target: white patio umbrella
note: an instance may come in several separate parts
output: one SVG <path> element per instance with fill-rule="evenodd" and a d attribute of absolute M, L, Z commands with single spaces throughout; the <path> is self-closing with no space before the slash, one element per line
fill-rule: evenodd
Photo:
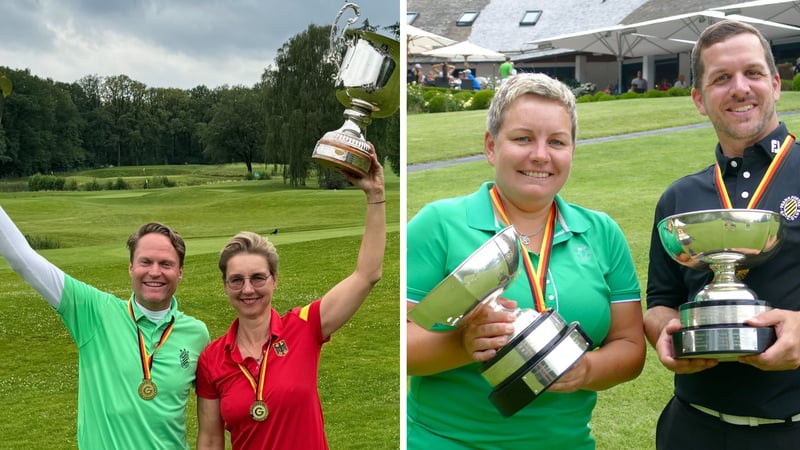
<path fill-rule="evenodd" d="M 738 20 L 754 26 L 767 40 L 800 35 L 800 28 L 792 26 L 739 15 L 726 15 L 723 11 L 713 10 L 707 10 L 699 12 L 677 15 L 628 25 L 628 27 L 635 28 L 635 32 L 662 38 L 696 41 L 704 29 L 714 23 L 727 18 Z"/>
<path fill-rule="evenodd" d="M 615 56 L 618 62 L 618 82 L 622 91 L 622 68 L 624 59 L 652 55 L 670 54 L 690 51 L 694 45 L 693 41 L 660 38 L 640 33 L 632 26 L 619 25 L 610 27 L 558 36 L 549 39 L 533 41 L 539 49 L 561 48 L 574 50 L 578 52 L 597 53 Z"/>
<path fill-rule="evenodd" d="M 421 29 L 410 25 L 402 26 L 403 32 L 406 36 L 407 46 L 407 55 L 421 54 L 424 52 L 456 43 L 456 41 Z"/>
<path fill-rule="evenodd" d="M 447 58 L 454 58 L 463 57 L 466 65 L 470 57 L 487 60 L 500 60 L 504 59 L 505 55 L 495 51 L 481 47 L 468 41 L 463 41 L 448 46 L 439 48 L 421 53 L 427 56 L 433 56 Z"/>
<path fill-rule="evenodd" d="M 738 15 L 794 26 L 800 26 L 800 1 L 792 0 L 760 0 L 714 8 L 711 10 L 720 11 L 727 15 Z"/>

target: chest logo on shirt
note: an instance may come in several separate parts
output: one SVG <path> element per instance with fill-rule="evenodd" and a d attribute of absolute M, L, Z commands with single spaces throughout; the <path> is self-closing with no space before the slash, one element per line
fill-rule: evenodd
<path fill-rule="evenodd" d="M 776 154 L 779 152 L 781 145 L 781 141 L 775 140 L 771 140 L 771 148 L 770 150 L 772 154 Z"/>
<path fill-rule="evenodd" d="M 276 355 L 282 357 L 287 355 L 289 350 L 285 340 L 281 340 L 272 345 L 276 354 Z"/>
<path fill-rule="evenodd" d="M 797 206 L 800 206 L 800 198 L 793 195 L 785 198 L 780 204 L 780 214 L 788 221 L 793 221 L 800 216 L 800 211 Z"/>
<path fill-rule="evenodd" d="M 189 367 L 189 352 L 185 349 L 181 349 L 180 352 L 180 362 L 181 368 L 185 369 Z"/>

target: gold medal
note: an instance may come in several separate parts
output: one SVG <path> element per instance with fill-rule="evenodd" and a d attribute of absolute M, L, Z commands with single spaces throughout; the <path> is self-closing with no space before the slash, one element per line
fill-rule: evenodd
<path fill-rule="evenodd" d="M 158 391 L 157 387 L 153 381 L 148 379 L 143 379 L 138 388 L 138 393 L 141 398 L 145 400 L 152 400 L 156 396 Z"/>
<path fill-rule="evenodd" d="M 257 400 L 250 406 L 250 417 L 255 421 L 261 422 L 267 419 L 269 413 L 266 405 L 263 401 Z"/>

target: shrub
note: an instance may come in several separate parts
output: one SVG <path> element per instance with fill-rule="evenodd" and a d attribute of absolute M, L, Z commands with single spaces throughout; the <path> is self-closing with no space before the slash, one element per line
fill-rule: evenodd
<path fill-rule="evenodd" d="M 78 184 L 76 180 L 74 179 L 69 179 L 66 184 L 65 186 L 65 190 L 70 191 L 77 191 L 78 189 Z"/>
<path fill-rule="evenodd" d="M 83 187 L 85 191 L 99 191 L 103 189 L 97 180 L 98 179 L 93 179 L 92 181 L 84 185 Z"/>
<path fill-rule="evenodd" d="M 49 237 L 34 236 L 25 234 L 24 236 L 27 241 L 32 248 L 36 250 L 57 249 L 61 247 L 60 243 L 57 239 Z"/>
<path fill-rule="evenodd" d="M 792 82 L 792 86 L 791 90 L 798 91 L 800 91 L 800 74 L 798 74 L 793 77 Z"/>
<path fill-rule="evenodd" d="M 616 100 L 617 96 L 607 93 L 603 91 L 599 91 L 594 94 L 594 101 L 607 101 Z"/>
<path fill-rule="evenodd" d="M 665 91 L 655 90 L 648 90 L 643 94 L 641 95 L 645 98 L 657 98 L 664 97 L 668 96 L 666 92 Z"/>
<path fill-rule="evenodd" d="M 28 189 L 31 191 L 40 191 L 44 190 L 59 191 L 63 191 L 65 186 L 66 180 L 62 177 L 58 177 L 50 175 L 44 175 L 36 173 L 28 178 Z"/>
<path fill-rule="evenodd" d="M 479 110 L 488 109 L 494 94 L 494 90 L 482 90 L 476 92 L 472 97 L 472 102 L 468 109 L 475 110 Z"/>
<path fill-rule="evenodd" d="M 675 97 L 678 96 L 686 96 L 691 95 L 691 88 L 687 88 L 671 87 L 673 88 L 669 88 L 666 92 L 667 96 Z"/>
<path fill-rule="evenodd" d="M 642 96 L 643 95 L 635 92 L 630 92 L 630 91 L 619 95 L 618 98 L 622 99 L 626 99 L 641 98 Z"/>

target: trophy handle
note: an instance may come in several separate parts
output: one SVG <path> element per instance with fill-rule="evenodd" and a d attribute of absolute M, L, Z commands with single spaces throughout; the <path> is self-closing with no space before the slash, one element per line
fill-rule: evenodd
<path fill-rule="evenodd" d="M 336 67 L 333 77 L 335 78 L 339 70 L 341 63 L 341 55 L 344 48 L 345 34 L 349 27 L 355 23 L 360 18 L 360 9 L 358 5 L 354 3 L 345 3 L 335 17 L 331 29 L 329 39 L 329 52 L 325 55 L 325 59 Z M 341 33 L 339 31 L 339 22 L 341 18 L 348 9 L 353 10 L 354 16 L 348 19 L 342 28 Z"/>

